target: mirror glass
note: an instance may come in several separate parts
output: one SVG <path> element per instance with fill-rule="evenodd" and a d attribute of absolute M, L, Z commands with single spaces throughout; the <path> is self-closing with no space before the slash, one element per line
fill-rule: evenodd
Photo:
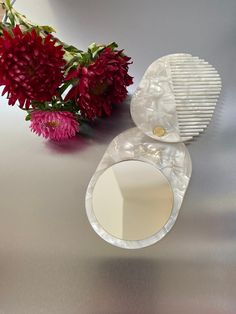
<path fill-rule="evenodd" d="M 170 185 L 167 179 L 160 171 L 150 164 L 141 161 L 129 160 L 118 163 L 105 170 L 96 182 L 93 192 L 92 199 L 93 211 L 98 221 L 105 231 L 117 238 L 124 240 L 141 240 L 151 236 L 159 231 L 167 222 L 171 214 L 173 206 L 173 193 Z"/>

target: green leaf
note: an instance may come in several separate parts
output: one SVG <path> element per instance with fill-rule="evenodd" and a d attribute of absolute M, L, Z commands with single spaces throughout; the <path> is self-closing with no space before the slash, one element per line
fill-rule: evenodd
<path fill-rule="evenodd" d="M 12 25 L 8 22 L 0 22 L 0 29 L 3 29 L 12 28 Z"/>
<path fill-rule="evenodd" d="M 91 54 L 89 53 L 84 53 L 81 55 L 81 59 L 80 63 L 81 65 L 86 66 L 90 64 L 91 62 Z"/>
<path fill-rule="evenodd" d="M 31 120 L 31 116 L 30 113 L 25 117 L 25 121 L 30 121 Z"/>
<path fill-rule="evenodd" d="M 67 70 L 71 68 L 73 65 L 74 67 L 74 63 L 77 67 L 78 63 L 80 63 L 81 57 L 82 57 L 80 53 L 77 54 L 77 55 L 72 58 L 68 59 L 67 62 L 66 67 L 65 67 Z"/>
<path fill-rule="evenodd" d="M 88 52 L 91 56 L 92 59 L 95 59 L 98 55 L 99 54 L 106 48 L 109 48 L 114 51 L 118 46 L 116 42 L 113 42 L 107 45 L 108 46 L 104 45 L 97 45 L 96 43 L 92 43 L 88 48 Z"/>
<path fill-rule="evenodd" d="M 108 45 L 106 46 L 109 48 L 113 50 L 116 50 L 114 49 L 118 48 L 118 44 L 115 42 L 113 42 Z"/>
<path fill-rule="evenodd" d="M 7 0 L 5 1 L 8 8 L 9 9 L 12 7 L 11 2 L 10 0 Z"/>
<path fill-rule="evenodd" d="M 97 45 L 96 43 L 92 43 L 88 48 L 88 52 L 91 56 L 92 59 L 95 59 L 100 52 L 105 49 L 105 46 L 101 45 Z"/>
<path fill-rule="evenodd" d="M 93 43 L 88 46 L 88 50 L 91 50 L 89 51 L 94 52 L 97 48 L 98 47 L 96 43 Z"/>
<path fill-rule="evenodd" d="M 97 57 L 97 55 L 105 49 L 105 47 L 101 46 L 102 47 L 98 47 L 96 50 L 96 51 L 93 52 L 92 57 L 93 59 Z"/>
<path fill-rule="evenodd" d="M 9 13 L 7 14 L 11 23 L 14 28 L 15 25 L 15 20 L 14 16 L 11 12 L 7 12 Z"/>
<path fill-rule="evenodd" d="M 71 53 L 81 53 L 82 51 L 71 45 L 68 45 L 64 44 L 63 47 L 65 50 Z"/>
<path fill-rule="evenodd" d="M 54 33 L 57 31 L 55 29 L 50 26 L 44 25 L 45 26 L 40 26 L 40 27 L 44 32 L 49 33 Z"/>

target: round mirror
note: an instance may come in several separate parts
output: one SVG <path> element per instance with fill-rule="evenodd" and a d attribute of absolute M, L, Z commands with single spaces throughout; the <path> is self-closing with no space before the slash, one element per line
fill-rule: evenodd
<path fill-rule="evenodd" d="M 106 232 L 117 238 L 124 240 L 141 240 L 150 237 L 162 229 L 167 222 L 171 214 L 173 206 L 173 193 L 170 185 L 167 179 L 160 171 L 150 164 L 141 161 L 131 160 L 118 163 L 105 170 L 98 179 L 95 185 L 92 196 L 92 204 L 94 213 L 99 223 Z"/>

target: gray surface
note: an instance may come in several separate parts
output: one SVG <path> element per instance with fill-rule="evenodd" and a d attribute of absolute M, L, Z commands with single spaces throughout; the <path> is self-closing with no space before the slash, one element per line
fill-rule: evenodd
<path fill-rule="evenodd" d="M 99 238 L 88 224 L 84 207 L 84 196 L 87 185 L 110 140 L 121 131 L 132 125 L 127 105 L 115 111 L 111 119 L 96 123 L 90 130 L 90 136 L 82 137 L 65 144 L 58 145 L 46 142 L 30 133 L 23 119 L 23 113 L 14 108 L 9 108 L 1 100 L 0 131 L 1 162 L 0 167 L 0 314 L 56 313 L 83 314 L 92 313 L 111 314 L 115 313 L 208 314 L 235 314 L 236 310 L 236 207 L 236 156 L 236 108 L 235 104 L 236 54 L 236 0 L 166 0 L 68 1 L 57 0 L 30 2 L 26 0 L 18 0 L 17 6 L 33 19 L 43 24 L 54 24 L 64 39 L 83 48 L 91 41 L 105 42 L 115 40 L 135 59 L 132 69 L 137 84 L 148 65 L 157 58 L 168 53 L 188 52 L 206 59 L 218 69 L 222 76 L 224 89 L 212 122 L 207 132 L 189 146 L 193 164 L 193 176 L 179 217 L 173 230 L 155 246 L 136 251 L 127 251 L 110 246 Z"/>

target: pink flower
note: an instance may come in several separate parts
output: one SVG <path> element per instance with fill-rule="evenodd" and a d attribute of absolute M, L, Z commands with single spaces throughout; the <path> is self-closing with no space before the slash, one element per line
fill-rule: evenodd
<path fill-rule="evenodd" d="M 30 127 L 33 132 L 40 136 L 42 135 L 44 138 L 53 140 L 58 141 L 74 137 L 79 130 L 79 124 L 76 120 L 75 116 L 72 113 L 64 111 L 46 111 L 36 110 L 31 113 L 31 122 Z"/>
<path fill-rule="evenodd" d="M 127 95 L 127 86 L 132 85 L 132 77 L 129 76 L 128 69 L 130 58 L 124 55 L 122 51 L 114 51 L 109 48 L 105 48 L 95 60 L 86 67 L 79 66 L 76 70 L 72 70 L 67 76 L 66 80 L 75 79 L 78 83 L 72 87 L 66 97 L 66 100 L 75 100 L 80 107 L 82 116 L 90 120 L 92 120 L 103 115 L 111 116 L 112 104 L 117 104 L 122 103 Z"/>

